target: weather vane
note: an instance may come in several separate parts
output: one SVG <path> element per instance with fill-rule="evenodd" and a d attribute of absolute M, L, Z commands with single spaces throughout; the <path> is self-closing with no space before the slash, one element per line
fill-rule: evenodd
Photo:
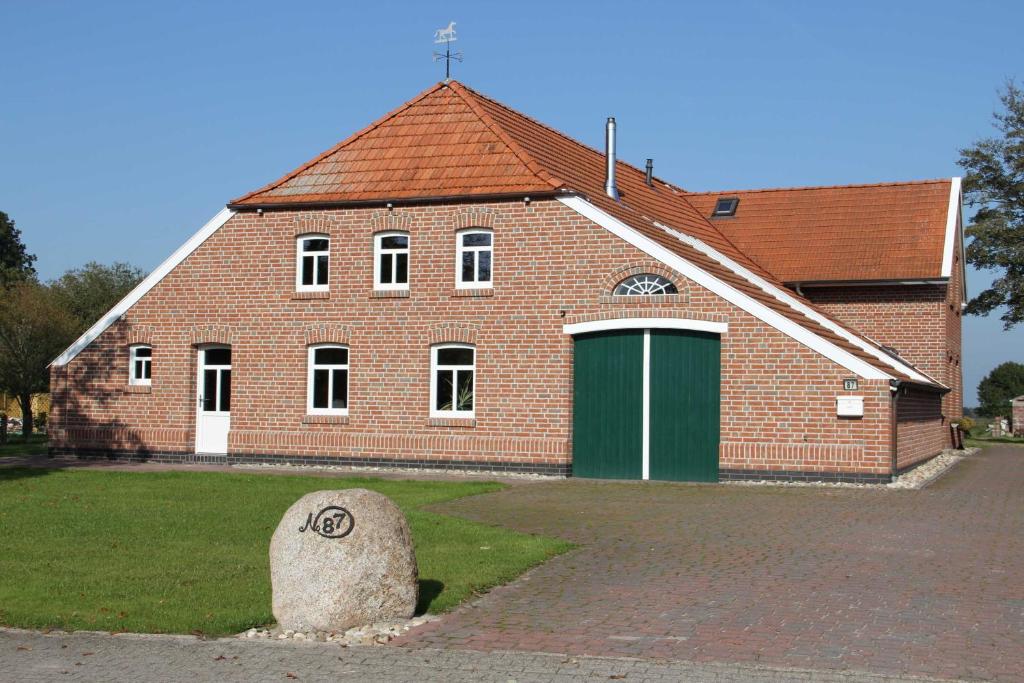
<path fill-rule="evenodd" d="M 435 62 L 444 59 L 446 64 L 446 71 L 445 82 L 450 81 L 450 68 L 451 60 L 463 61 L 463 54 L 459 52 L 452 53 L 450 49 L 450 43 L 456 41 L 455 28 L 456 23 L 452 20 L 447 27 L 439 29 L 435 32 L 435 44 L 445 44 L 446 48 L 444 53 L 434 52 L 433 57 Z"/>

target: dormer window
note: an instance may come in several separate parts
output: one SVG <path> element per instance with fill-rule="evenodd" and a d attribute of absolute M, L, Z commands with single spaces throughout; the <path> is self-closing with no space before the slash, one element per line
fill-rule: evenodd
<path fill-rule="evenodd" d="M 679 294 L 676 285 L 666 278 L 655 274 L 646 273 L 628 277 L 617 285 L 614 290 L 614 296 L 641 296 Z"/>
<path fill-rule="evenodd" d="M 719 198 L 716 202 L 712 217 L 727 217 L 734 216 L 738 206 L 739 198 L 733 197 L 728 198 Z"/>

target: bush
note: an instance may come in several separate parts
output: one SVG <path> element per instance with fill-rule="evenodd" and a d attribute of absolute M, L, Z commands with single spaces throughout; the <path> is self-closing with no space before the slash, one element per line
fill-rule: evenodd
<path fill-rule="evenodd" d="M 965 416 L 960 419 L 959 423 L 964 433 L 970 434 L 971 430 L 975 427 L 975 421 L 971 417 Z"/>

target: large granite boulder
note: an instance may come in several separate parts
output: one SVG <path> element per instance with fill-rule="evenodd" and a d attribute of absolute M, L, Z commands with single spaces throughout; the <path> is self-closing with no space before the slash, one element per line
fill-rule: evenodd
<path fill-rule="evenodd" d="M 270 550 L 273 613 L 282 629 L 335 632 L 380 621 L 408 619 L 413 616 L 418 596 L 418 571 L 409 527 L 402 512 L 384 495 L 363 489 L 320 491 L 307 494 L 288 509 L 273 535 Z"/>

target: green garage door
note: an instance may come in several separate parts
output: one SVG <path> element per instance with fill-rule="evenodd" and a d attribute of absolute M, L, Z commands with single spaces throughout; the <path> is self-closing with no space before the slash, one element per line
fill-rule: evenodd
<path fill-rule="evenodd" d="M 573 472 L 576 476 L 619 479 L 638 479 L 642 476 L 640 450 L 642 438 L 643 370 L 643 355 L 644 335 L 642 330 L 619 331 L 580 335 L 575 338 L 573 439 Z"/>
<path fill-rule="evenodd" d="M 649 479 L 685 481 L 718 481 L 720 342 L 716 334 L 676 330 L 637 330 L 590 333 L 575 337 L 573 450 L 573 474 L 583 477 L 635 479 L 644 478 L 644 451 L 646 446 Z M 649 354 L 646 445 L 644 430 L 645 343 Z"/>
<path fill-rule="evenodd" d="M 718 481 L 718 466 L 720 397 L 720 343 L 718 335 L 700 332 L 673 330 L 650 330 L 650 438 L 649 446 L 650 478 L 657 480 L 696 481 Z"/>

